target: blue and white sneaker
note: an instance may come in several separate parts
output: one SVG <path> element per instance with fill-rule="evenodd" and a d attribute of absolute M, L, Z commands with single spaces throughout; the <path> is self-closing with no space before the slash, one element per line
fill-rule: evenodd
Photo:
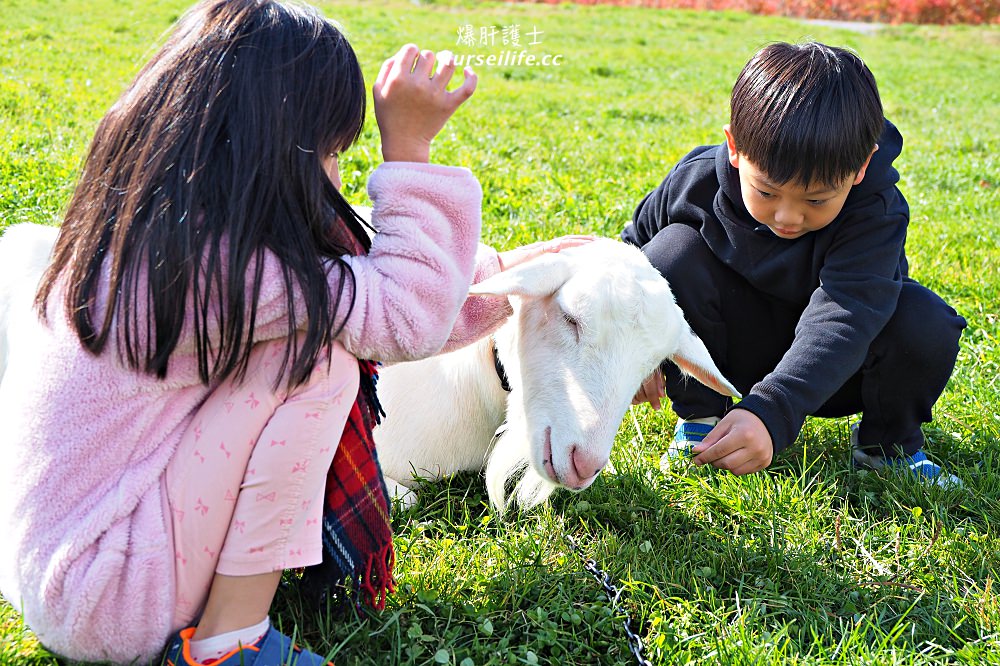
<path fill-rule="evenodd" d="M 959 490 L 964 488 L 963 482 L 956 476 L 946 471 L 940 466 L 928 459 L 925 453 L 921 449 L 911 456 L 904 456 L 889 458 L 883 456 L 869 454 L 860 448 L 858 441 L 858 427 L 855 423 L 851 429 L 850 438 L 853 462 L 857 466 L 875 470 L 886 468 L 906 471 L 921 482 L 932 484 L 948 490 Z"/>
<path fill-rule="evenodd" d="M 675 459 L 682 458 L 688 458 L 693 454 L 692 447 L 702 442 L 720 420 L 719 416 L 687 420 L 679 419 L 675 428 L 674 437 L 660 461 L 660 469 L 666 473 Z"/>

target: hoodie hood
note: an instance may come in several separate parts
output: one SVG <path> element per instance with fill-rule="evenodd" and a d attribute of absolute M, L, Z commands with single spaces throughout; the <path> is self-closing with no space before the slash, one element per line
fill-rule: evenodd
<path fill-rule="evenodd" d="M 894 187 L 899 180 L 899 173 L 892 165 L 902 151 L 903 139 L 896 127 L 886 119 L 883 131 L 877 142 L 878 148 L 873 155 L 865 176 L 861 183 L 853 187 L 845 203 L 845 208 L 849 208 L 858 202 L 875 194 Z"/>

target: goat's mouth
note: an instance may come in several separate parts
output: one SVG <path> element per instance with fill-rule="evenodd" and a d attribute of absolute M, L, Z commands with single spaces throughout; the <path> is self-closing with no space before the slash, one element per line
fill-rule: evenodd
<path fill-rule="evenodd" d="M 551 434 L 551 425 L 545 428 L 545 439 L 544 443 L 542 464 L 546 474 L 551 481 L 561 485 L 558 475 L 555 470 L 553 460 Z"/>
<path fill-rule="evenodd" d="M 540 475 L 547 480 L 560 486 L 575 491 L 580 491 L 592 484 L 607 461 L 606 457 L 603 463 L 592 470 L 588 468 L 582 472 L 577 460 L 578 448 L 575 444 L 571 446 L 570 455 L 570 468 L 562 474 L 556 471 L 554 464 L 552 437 L 552 428 L 549 426 L 545 428 L 542 465 L 544 471 Z"/>

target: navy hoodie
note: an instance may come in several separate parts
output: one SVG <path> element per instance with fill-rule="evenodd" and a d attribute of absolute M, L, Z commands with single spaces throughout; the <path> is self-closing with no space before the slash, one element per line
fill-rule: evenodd
<path fill-rule="evenodd" d="M 729 163 L 727 145 L 697 147 L 673 168 L 659 187 L 645 197 L 621 235 L 624 241 L 641 247 L 668 224 L 685 224 L 696 228 L 714 255 L 764 294 L 803 309 L 792 344 L 776 367 L 750 390 L 737 406 L 760 417 L 771 435 L 776 453 L 794 442 L 807 415 L 815 412 L 860 369 L 871 343 L 894 313 L 907 267 L 904 246 L 909 215 L 908 205 L 896 186 L 899 176 L 892 164 L 902 149 L 902 136 L 888 120 L 863 181 L 852 188 L 841 212 L 828 226 L 795 239 L 783 239 L 752 218 L 742 200 L 738 171 Z"/>

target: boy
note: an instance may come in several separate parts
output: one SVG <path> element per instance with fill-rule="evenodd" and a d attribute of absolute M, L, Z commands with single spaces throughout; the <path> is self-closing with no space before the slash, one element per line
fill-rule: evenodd
<path fill-rule="evenodd" d="M 696 464 L 709 464 L 741 476 L 768 467 L 774 454 L 794 442 L 807 415 L 830 417 L 864 412 L 859 426 L 850 433 L 855 463 L 876 469 L 890 464 L 940 486 L 961 488 L 961 482 L 925 457 L 921 428 L 952 373 L 965 320 L 933 292 L 908 278 L 904 246 L 909 215 L 892 162 L 901 152 L 902 136 L 884 117 L 874 76 L 855 53 L 817 43 L 774 43 L 760 50 L 741 71 L 731 95 L 731 116 L 722 145 L 696 148 L 679 162 L 655 191 L 646 196 L 621 238 L 640 247 L 671 284 L 679 305 L 723 372 L 746 397 L 737 405 L 695 382 L 688 382 L 668 363 L 646 381 L 635 399 L 655 404 L 666 393 L 679 417 L 675 439 L 660 465 L 682 452 L 690 452 Z"/>

